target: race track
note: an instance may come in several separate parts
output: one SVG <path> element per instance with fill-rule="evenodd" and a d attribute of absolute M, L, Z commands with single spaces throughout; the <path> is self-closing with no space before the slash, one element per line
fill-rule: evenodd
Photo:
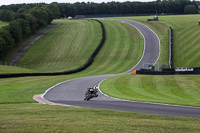
<path fill-rule="evenodd" d="M 95 108 L 104 109 L 117 110 L 133 112 L 164 115 L 178 116 L 195 117 L 200 118 L 200 108 L 190 107 L 178 106 L 159 104 L 151 103 L 147 103 L 128 101 L 112 98 L 105 95 L 99 92 L 99 97 L 91 99 L 90 101 L 83 101 L 85 94 L 86 88 L 92 87 L 99 84 L 102 81 L 110 77 L 120 75 L 118 74 L 111 74 L 109 75 L 105 75 L 85 77 L 71 80 L 61 83 L 47 90 L 43 96 L 43 98 L 49 101 L 56 103 L 81 107 Z M 122 74 L 129 74 L 133 70 L 137 70 L 144 67 L 148 66 L 143 64 L 155 64 L 159 58 L 160 52 L 160 43 L 159 39 L 155 33 L 151 29 L 144 25 L 140 23 L 128 20 L 118 20 L 129 24 L 137 28 L 139 32 L 143 35 L 145 41 L 145 46 L 143 55 L 141 59 L 137 65 L 127 72 Z"/>

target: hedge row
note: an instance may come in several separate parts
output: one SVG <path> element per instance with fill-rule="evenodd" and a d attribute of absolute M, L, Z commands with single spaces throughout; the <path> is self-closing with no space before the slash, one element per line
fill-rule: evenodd
<path fill-rule="evenodd" d="M 92 54 L 85 64 L 78 68 L 71 70 L 63 72 L 47 73 L 25 73 L 9 74 L 0 74 L 0 78 L 8 78 L 17 77 L 32 76 L 51 76 L 64 75 L 76 73 L 84 70 L 91 65 L 94 59 L 104 44 L 104 43 L 106 39 L 106 35 L 104 26 L 102 22 L 98 20 L 92 19 L 100 23 L 102 31 L 102 38 L 100 44 L 98 46 Z"/>

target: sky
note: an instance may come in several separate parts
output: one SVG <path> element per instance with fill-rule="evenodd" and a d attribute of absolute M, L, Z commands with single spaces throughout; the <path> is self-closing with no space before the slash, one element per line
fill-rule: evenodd
<path fill-rule="evenodd" d="M 104 3 L 114 1 L 122 2 L 129 1 L 139 1 L 143 2 L 152 1 L 156 1 L 154 0 L 0 0 L 0 5 L 7 5 L 12 4 L 27 3 L 42 3 L 40 2 L 49 3 L 53 2 L 64 3 L 68 3 L 83 2 L 89 2 L 87 1 L 92 2 L 99 3 L 106 2 Z"/>

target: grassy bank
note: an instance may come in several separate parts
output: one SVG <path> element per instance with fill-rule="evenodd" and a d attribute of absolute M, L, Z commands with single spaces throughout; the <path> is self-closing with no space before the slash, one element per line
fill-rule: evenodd
<path fill-rule="evenodd" d="M 127 71 L 133 67 L 139 61 L 142 56 L 143 51 L 144 47 L 144 41 L 142 37 L 136 29 L 131 26 L 127 24 L 115 21 L 107 20 L 101 20 L 103 23 L 105 27 L 106 31 L 106 39 L 105 43 L 100 52 L 96 57 L 94 63 L 87 69 L 83 72 L 81 73 L 88 74 L 93 74 L 91 73 L 100 74 L 121 73 Z"/>
<path fill-rule="evenodd" d="M 198 21 L 200 17 L 200 15 L 181 15 L 179 16 L 171 16 L 161 17 L 161 22 L 172 27 L 174 30 L 174 63 L 175 67 L 200 67 L 200 59 L 199 61 L 200 53 L 200 38 L 198 37 L 197 37 L 200 33 L 200 26 L 198 25 Z"/>
<path fill-rule="evenodd" d="M 160 65 L 162 63 L 168 64 L 168 31 L 170 25 L 173 28 L 174 32 L 174 61 L 174 66 L 177 67 L 199 67 L 200 65 L 200 60 L 197 58 L 200 57 L 200 47 L 199 48 L 200 42 L 200 38 L 196 36 L 200 35 L 200 26 L 198 25 L 198 21 L 200 17 L 200 15 L 175 15 L 173 16 L 159 16 L 159 21 L 152 21 L 148 22 L 146 21 L 149 17 L 150 16 L 142 17 L 127 17 L 126 19 L 134 20 L 143 23 L 148 26 L 154 31 L 157 33 L 160 39 L 161 43 L 161 55 L 159 61 Z"/>
<path fill-rule="evenodd" d="M 72 21 L 66 20 L 57 20 L 54 22 L 60 22 L 61 24 L 60 26 L 50 32 L 39 40 L 33 45 L 32 45 L 22 58 L 20 60 L 18 64 L 20 66 L 22 66 L 37 70 L 41 72 L 49 72 L 62 71 L 76 68 L 84 64 L 89 57 L 98 45 L 101 39 L 101 28 L 99 23 L 95 21 L 91 21 L 89 22 L 85 20 L 79 20 L 75 21 L 71 20 Z M 35 51 L 37 51 L 37 54 L 35 54 Z"/>
<path fill-rule="evenodd" d="M 200 106 L 200 101 L 199 97 L 200 93 L 200 75 L 176 75 L 164 76 L 158 75 L 160 76 L 150 75 L 122 75 L 124 76 L 120 76 L 109 78 L 110 79 L 104 81 L 100 86 L 103 92 L 111 96 L 119 98 L 137 101 L 152 102 L 171 104 L 179 105 Z"/>
<path fill-rule="evenodd" d="M 36 70 L 24 68 L 15 66 L 12 66 L 0 65 L 0 73 L 3 74 L 16 73 L 20 73 L 18 72 L 23 73 L 31 73 L 38 72 Z"/>

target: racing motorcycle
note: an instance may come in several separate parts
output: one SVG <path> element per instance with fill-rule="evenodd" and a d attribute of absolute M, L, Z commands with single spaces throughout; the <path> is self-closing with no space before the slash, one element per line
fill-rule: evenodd
<path fill-rule="evenodd" d="M 97 95 L 98 90 L 95 86 L 94 88 L 88 88 L 85 94 L 85 96 L 84 100 L 88 100 L 87 101 L 94 97 L 98 97 L 98 93 Z"/>

